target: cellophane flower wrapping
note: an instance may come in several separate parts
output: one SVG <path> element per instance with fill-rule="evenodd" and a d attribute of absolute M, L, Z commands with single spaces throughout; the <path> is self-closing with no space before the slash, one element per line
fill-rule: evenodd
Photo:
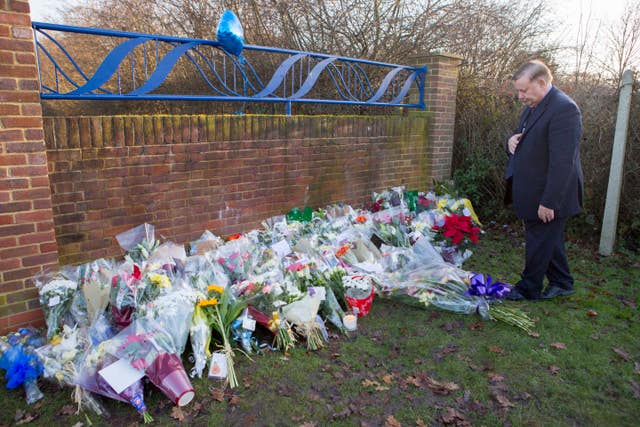
<path fill-rule="evenodd" d="M 115 273 L 115 266 L 113 261 L 102 258 L 82 265 L 78 268 L 78 277 L 85 301 L 90 324 L 93 325 L 101 316 L 105 311 L 109 303 L 111 287 L 111 280 Z"/>
<path fill-rule="evenodd" d="M 51 339 L 60 330 L 64 324 L 75 325 L 75 319 L 71 316 L 70 309 L 75 297 L 78 288 L 77 281 L 65 277 L 59 273 L 45 273 L 34 278 L 35 283 L 39 293 L 39 301 L 43 309 L 47 326 L 47 339 Z"/>
<path fill-rule="evenodd" d="M 296 329 L 307 341 L 307 348 L 310 350 L 316 350 L 324 346 L 321 326 L 316 322 L 316 318 L 321 302 L 321 295 L 316 292 L 308 293 L 301 299 L 293 302 L 287 305 L 282 307 L 281 311 L 286 320 L 295 325 Z"/>
<path fill-rule="evenodd" d="M 217 259 L 213 258 L 214 252 L 208 252 L 204 254 L 192 256 L 186 260 L 184 268 L 184 273 L 189 283 L 193 288 L 202 293 L 206 293 L 209 285 L 215 284 L 224 288 L 230 285 L 230 280 L 223 267 L 218 263 Z"/>
<path fill-rule="evenodd" d="M 222 266 L 232 282 L 245 280 L 251 277 L 254 268 L 259 258 L 259 254 L 256 247 L 252 241 L 248 236 L 242 236 L 234 240 L 227 242 L 215 252 L 215 256 L 221 266 Z"/>
<path fill-rule="evenodd" d="M 193 356 L 194 367 L 190 373 L 191 377 L 197 376 L 200 379 L 204 370 L 211 355 L 210 346 L 212 331 L 212 322 L 209 316 L 200 306 L 196 305 L 194 311 L 189 331 L 190 340 Z"/>
<path fill-rule="evenodd" d="M 190 382 L 170 333 L 155 321 L 148 318 L 137 318 L 110 341 L 110 345 L 104 349 L 118 357 L 127 359 L 135 369 L 143 370 L 150 381 L 164 393 L 171 401 L 180 406 L 188 404 L 194 395 L 194 390 Z"/>
<path fill-rule="evenodd" d="M 137 380 L 119 393 L 115 391 L 111 385 L 98 372 L 116 362 L 118 358 L 103 349 L 108 343 L 103 345 L 91 346 L 83 356 L 78 365 L 78 372 L 74 379 L 75 384 L 92 393 L 131 404 L 142 417 L 145 423 L 154 421 L 147 409 L 144 399 L 144 388 L 142 379 Z"/>
<path fill-rule="evenodd" d="M 196 303 L 198 299 L 198 294 L 195 290 L 184 283 L 184 279 L 175 280 L 172 285 L 167 276 L 161 273 L 155 272 L 147 276 L 148 286 L 161 286 L 157 296 L 140 308 L 140 316 L 151 319 L 158 323 L 161 327 L 171 335 L 177 354 L 183 354 L 189 335 L 189 330 Z M 162 286 L 158 283 L 166 283 Z"/>

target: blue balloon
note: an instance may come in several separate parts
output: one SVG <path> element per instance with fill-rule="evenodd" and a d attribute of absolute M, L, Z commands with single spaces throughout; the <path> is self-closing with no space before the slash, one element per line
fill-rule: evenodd
<path fill-rule="evenodd" d="M 240 56 L 244 46 L 244 34 L 242 26 L 236 15 L 230 10 L 226 10 L 222 15 L 219 22 L 217 30 L 217 39 L 221 46 L 228 52 L 237 56 Z"/>

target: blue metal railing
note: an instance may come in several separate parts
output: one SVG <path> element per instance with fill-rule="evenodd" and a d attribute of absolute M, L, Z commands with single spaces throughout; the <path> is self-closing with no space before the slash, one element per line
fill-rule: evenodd
<path fill-rule="evenodd" d="M 424 90 L 426 67 L 405 66 L 345 57 L 250 45 L 245 46 L 241 57 L 227 53 L 217 41 L 176 37 L 34 22 L 33 26 L 42 99 L 95 100 L 181 100 L 243 102 L 266 102 L 285 103 L 288 115 L 291 110 L 291 103 L 313 103 L 424 108 Z"/>

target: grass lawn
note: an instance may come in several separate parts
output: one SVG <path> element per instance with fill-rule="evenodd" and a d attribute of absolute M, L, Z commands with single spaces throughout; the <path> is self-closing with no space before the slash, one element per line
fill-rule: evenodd
<path fill-rule="evenodd" d="M 287 355 L 272 352 L 252 356 L 252 361 L 238 353 L 235 361 L 240 386 L 235 390 L 221 389 L 222 382 L 205 378 L 192 380 L 197 395 L 190 404 L 180 410 L 150 385 L 145 399 L 156 425 L 303 426 L 419 426 L 423 425 L 604 426 L 636 426 L 640 417 L 640 254 L 621 252 L 603 259 L 592 244 L 571 240 L 567 246 L 577 291 L 573 296 L 549 301 L 506 303 L 523 309 L 536 321 L 535 332 L 530 335 L 504 323 L 484 321 L 478 316 L 459 315 L 432 309 L 415 308 L 377 297 L 368 316 L 360 319 L 355 337 L 333 336 L 324 348 L 313 353 L 300 346 Z M 45 398 L 30 407 L 25 403 L 23 390 L 0 390 L 0 425 L 137 425 L 143 421 L 130 405 L 113 401 L 102 401 L 110 414 L 109 420 L 88 412 L 76 415 L 70 399 L 72 390 L 40 381 Z M 522 234 L 512 229 L 488 228 L 473 256 L 465 264 L 464 269 L 491 274 L 495 279 L 515 283 L 521 270 L 523 257 Z"/>

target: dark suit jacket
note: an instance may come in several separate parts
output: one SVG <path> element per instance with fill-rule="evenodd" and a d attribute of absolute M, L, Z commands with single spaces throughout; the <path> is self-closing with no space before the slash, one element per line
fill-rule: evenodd
<path fill-rule="evenodd" d="M 520 219 L 536 220 L 539 204 L 553 210 L 556 217 L 567 217 L 579 213 L 582 207 L 583 197 L 583 175 L 580 159 L 580 143 L 582 132 L 581 113 L 575 102 L 554 85 L 534 109 L 526 107 L 521 117 L 517 133 L 524 132 L 514 154 L 509 156 L 506 178 L 512 179 L 512 198 L 515 211 Z"/>

